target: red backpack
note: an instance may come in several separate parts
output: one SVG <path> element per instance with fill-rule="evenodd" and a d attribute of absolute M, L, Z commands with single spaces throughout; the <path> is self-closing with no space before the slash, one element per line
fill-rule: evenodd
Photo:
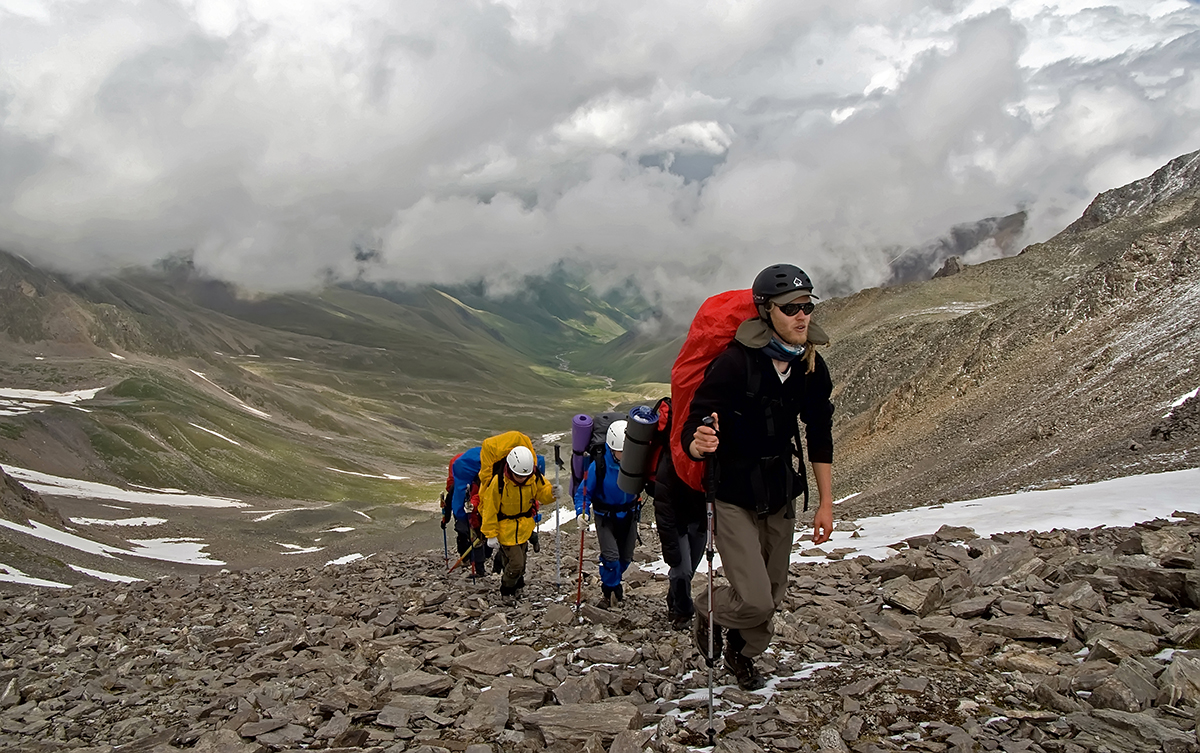
<path fill-rule="evenodd" d="M 758 317 L 758 312 L 749 289 L 724 292 L 708 298 L 700 307 L 693 320 L 684 343 L 671 371 L 671 410 L 674 415 L 671 423 L 670 450 L 676 473 L 688 486 L 703 492 L 704 462 L 691 459 L 681 444 L 683 427 L 689 413 L 691 400 L 704 377 L 708 366 L 733 340 L 739 325 L 743 322 Z"/>

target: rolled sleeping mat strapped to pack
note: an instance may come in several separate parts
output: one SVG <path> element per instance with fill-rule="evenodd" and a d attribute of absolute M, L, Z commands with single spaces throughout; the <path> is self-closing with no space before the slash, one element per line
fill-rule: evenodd
<path fill-rule="evenodd" d="M 636 406 L 629 411 L 625 442 L 620 465 L 620 471 L 617 482 L 620 490 L 628 494 L 640 494 L 643 490 L 650 470 L 651 443 L 657 428 L 659 418 L 652 408 L 645 406 Z"/>
<path fill-rule="evenodd" d="M 573 417 L 572 424 L 571 490 L 572 496 L 585 473 L 588 460 L 586 453 L 592 433 L 593 419 L 589 414 L 578 414 Z"/>

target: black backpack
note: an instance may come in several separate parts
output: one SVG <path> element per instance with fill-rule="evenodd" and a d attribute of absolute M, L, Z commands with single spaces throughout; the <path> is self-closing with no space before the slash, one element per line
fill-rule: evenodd
<path fill-rule="evenodd" d="M 594 503 L 597 490 L 601 488 L 607 472 L 605 455 L 607 431 L 613 422 L 627 418 L 625 413 L 605 412 L 592 416 L 593 422 L 590 438 L 586 447 L 581 453 L 576 453 L 595 463 L 596 477 L 592 486 L 592 502 Z M 582 475 L 573 479 L 573 487 L 577 488 L 582 480 Z M 589 463 L 586 459 L 582 465 L 585 473 Z"/>

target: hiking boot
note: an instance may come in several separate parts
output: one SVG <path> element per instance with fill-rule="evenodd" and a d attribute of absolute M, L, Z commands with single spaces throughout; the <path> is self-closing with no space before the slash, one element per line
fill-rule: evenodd
<path fill-rule="evenodd" d="M 622 583 L 612 587 L 612 594 L 613 606 L 618 606 L 623 605 L 624 600 L 623 587 Z"/>
<path fill-rule="evenodd" d="M 597 605 L 602 609 L 608 610 L 616 605 L 616 601 L 614 593 L 614 589 L 608 586 L 602 586 L 602 595 Z"/>
<path fill-rule="evenodd" d="M 697 613 L 693 633 L 696 646 L 701 656 L 711 665 L 721 656 L 722 644 L 722 629 L 719 624 L 713 623 L 714 632 L 712 641 L 713 647 L 713 654 L 712 661 L 708 661 L 709 643 L 709 622 L 708 617 Z"/>
<path fill-rule="evenodd" d="M 673 629 L 680 630 L 686 630 L 691 626 L 692 616 L 673 612 L 668 612 L 668 619 Z"/>
<path fill-rule="evenodd" d="M 517 602 L 517 596 L 514 594 L 506 594 L 501 596 L 501 605 L 508 607 L 512 607 L 516 606 Z"/>
<path fill-rule="evenodd" d="M 741 651 L 745 644 L 737 630 L 729 630 L 727 635 L 728 644 L 725 656 L 725 668 L 736 678 L 739 688 L 748 691 L 758 690 L 765 686 L 765 680 L 755 667 L 753 659 L 742 654 Z"/>

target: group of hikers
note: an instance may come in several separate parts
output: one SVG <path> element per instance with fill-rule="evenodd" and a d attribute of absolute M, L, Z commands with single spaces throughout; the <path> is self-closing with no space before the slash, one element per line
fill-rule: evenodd
<path fill-rule="evenodd" d="M 765 682 L 753 661 L 771 642 L 773 615 L 785 597 L 798 498 L 808 507 L 808 480 L 801 448 L 806 448 L 818 495 L 813 521 L 813 543 L 825 543 L 833 532 L 831 376 L 816 347 L 829 343 L 825 334 L 811 319 L 816 298 L 809 275 L 792 264 L 776 264 L 761 271 L 749 289 L 712 296 L 699 310 L 672 372 L 672 396 L 654 409 L 662 448 L 643 477 L 631 483 L 622 462 L 631 451 L 646 463 L 645 439 L 634 437 L 634 418 L 608 421 L 601 446 L 597 441 L 572 469 L 573 504 L 582 526 L 594 519 L 599 547 L 600 606 L 611 610 L 624 602 L 623 577 L 634 556 L 643 491 L 651 493 L 663 559 L 669 567 L 666 615 L 676 629 L 692 627 L 695 643 L 711 668 L 724 653 L 724 664 L 743 689 L 760 689 Z M 456 456 L 451 462 L 443 502 L 442 529 L 453 521 L 459 560 L 473 577 L 485 576 L 489 557 L 500 577 L 500 597 L 505 604 L 515 604 L 522 590 L 529 545 L 536 549 L 541 509 L 555 500 L 555 488 L 545 477 L 545 462 L 524 433 L 508 431 Z M 706 553 L 710 563 L 708 581 L 693 590 L 693 577 Z M 724 582 L 714 583 L 711 565 L 714 547 L 721 557 Z"/>

